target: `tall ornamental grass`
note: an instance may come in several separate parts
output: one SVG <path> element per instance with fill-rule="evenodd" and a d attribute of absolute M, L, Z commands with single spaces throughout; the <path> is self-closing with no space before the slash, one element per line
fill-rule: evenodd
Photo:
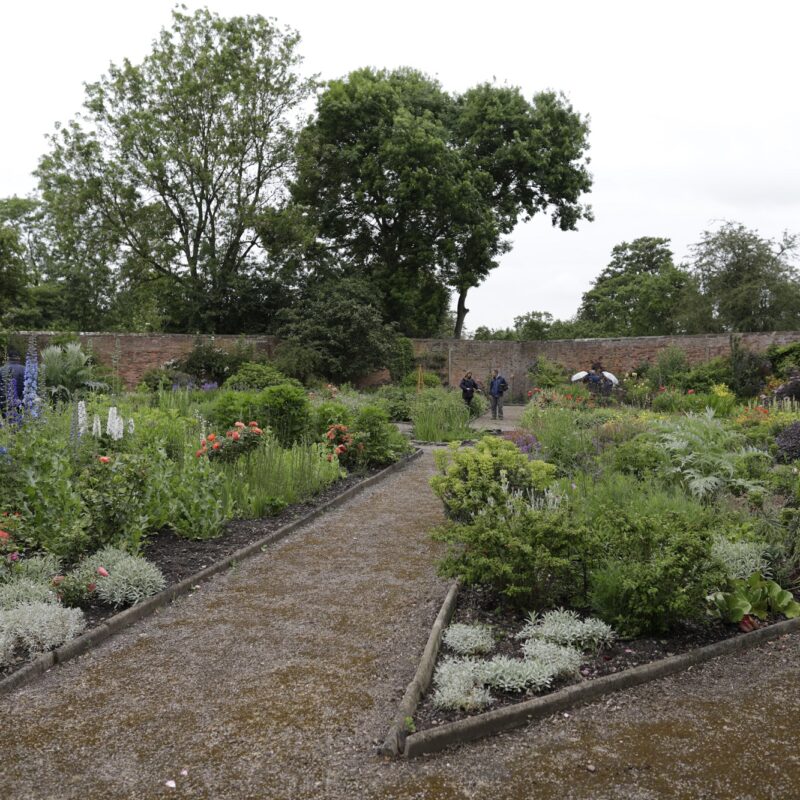
<path fill-rule="evenodd" d="M 222 476 L 222 490 L 225 507 L 234 510 L 237 515 L 249 518 L 266 516 L 277 512 L 286 505 L 299 502 L 321 491 L 340 477 L 340 469 L 337 459 L 328 460 L 324 448 L 319 444 L 296 444 L 289 448 L 283 448 L 274 440 L 268 440 L 264 445 L 232 462 L 219 464 L 218 468 Z"/>
<path fill-rule="evenodd" d="M 469 428 L 470 416 L 469 410 L 461 397 L 460 393 L 439 389 L 429 389 L 418 394 L 411 407 L 411 414 L 414 438 L 424 441 L 452 441 L 470 438 L 474 432 Z"/>

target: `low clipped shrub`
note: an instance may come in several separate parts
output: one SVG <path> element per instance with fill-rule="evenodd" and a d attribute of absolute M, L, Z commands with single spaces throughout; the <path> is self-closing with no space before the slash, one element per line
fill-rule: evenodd
<path fill-rule="evenodd" d="M 421 378 L 423 388 L 442 388 L 442 381 L 440 377 L 437 373 L 427 371 L 423 371 Z M 410 389 L 414 389 L 418 387 L 420 382 L 420 376 L 418 371 L 414 371 L 407 374 L 401 381 L 401 386 Z"/>
<path fill-rule="evenodd" d="M 274 366 L 269 364 L 254 362 L 245 362 L 238 368 L 236 372 L 226 379 L 224 385 L 224 389 L 243 390 L 261 390 L 267 387 L 287 383 L 300 386 L 299 382 L 287 376 Z"/>

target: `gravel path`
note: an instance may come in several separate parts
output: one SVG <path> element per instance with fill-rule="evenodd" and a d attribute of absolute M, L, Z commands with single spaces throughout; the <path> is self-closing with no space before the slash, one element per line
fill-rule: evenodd
<path fill-rule="evenodd" d="M 800 636 L 783 639 L 756 651 L 640 688 L 534 726 L 414 762 L 387 762 L 373 755 L 419 658 L 446 587 L 433 568 L 438 549 L 427 532 L 442 519 L 440 505 L 426 484 L 434 468 L 430 452 L 424 457 L 273 547 L 80 658 L 54 670 L 30 686 L 0 698 L 0 796 L 5 800 L 161 798 L 257 799 L 348 798 L 450 800 L 454 798 L 787 798 L 800 796 L 800 750 L 796 741 L 800 671 Z"/>

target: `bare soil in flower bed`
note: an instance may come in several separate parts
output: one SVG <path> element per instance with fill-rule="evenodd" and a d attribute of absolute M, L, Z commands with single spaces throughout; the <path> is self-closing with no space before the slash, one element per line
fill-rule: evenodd
<path fill-rule="evenodd" d="M 595 655 L 587 655 L 581 666 L 582 680 L 590 680 L 683 653 L 726 639 L 745 634 L 737 627 L 712 618 L 702 623 L 684 625 L 664 636 L 617 640 L 613 646 L 603 649 Z M 452 623 L 479 624 L 491 625 L 496 635 L 496 647 L 486 658 L 501 655 L 522 659 L 522 641 L 515 638 L 528 619 L 528 613 L 506 606 L 498 594 L 485 588 L 476 586 L 460 588 Z M 481 713 L 440 710 L 433 707 L 431 689 L 422 700 L 415 714 L 416 730 L 424 730 Z M 555 682 L 549 691 L 537 693 L 510 693 L 492 689 L 495 702 L 483 711 L 500 708 L 556 691 L 575 682 L 567 679 Z M 442 644 L 439 658 L 458 655 Z M 762 625 L 782 620 L 776 617 Z"/>
<path fill-rule="evenodd" d="M 165 529 L 147 539 L 144 549 L 143 556 L 156 565 L 163 573 L 168 587 L 231 555 L 252 542 L 262 538 L 311 512 L 367 478 L 380 472 L 382 468 L 375 468 L 367 471 L 351 474 L 326 487 L 323 491 L 301 503 L 288 506 L 274 516 L 254 519 L 236 519 L 228 522 L 219 536 L 213 539 L 191 540 L 179 536 L 170 529 Z M 93 604 L 83 609 L 88 630 L 100 624 L 121 610 L 98 604 Z M 0 678 L 11 674 L 29 662 L 28 656 L 23 656 L 12 663 L 0 668 Z"/>

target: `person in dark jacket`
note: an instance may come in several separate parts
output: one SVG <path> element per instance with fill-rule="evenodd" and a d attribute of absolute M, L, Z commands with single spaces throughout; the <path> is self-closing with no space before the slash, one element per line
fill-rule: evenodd
<path fill-rule="evenodd" d="M 503 419 L 503 395 L 509 388 L 506 380 L 498 370 L 494 369 L 490 380 L 489 391 L 491 406 L 492 419 Z"/>
<path fill-rule="evenodd" d="M 470 371 L 468 371 L 462 379 L 459 386 L 462 392 L 462 397 L 465 403 L 470 408 L 475 391 L 481 391 L 478 383 L 474 380 Z"/>

